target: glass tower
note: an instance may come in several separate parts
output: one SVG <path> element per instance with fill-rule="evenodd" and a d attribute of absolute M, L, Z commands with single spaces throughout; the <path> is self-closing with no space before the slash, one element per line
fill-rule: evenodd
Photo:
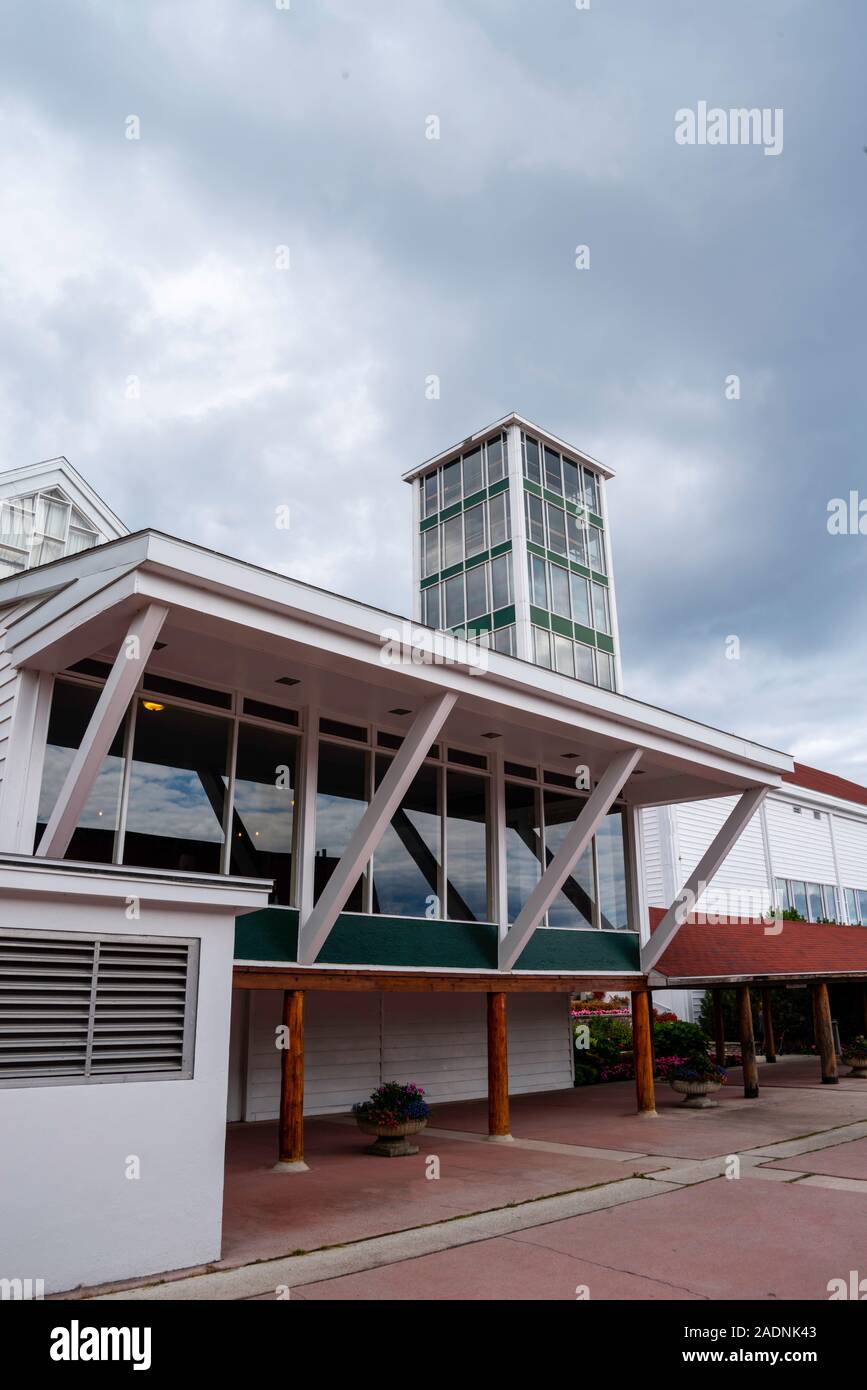
<path fill-rule="evenodd" d="M 619 644 L 604 487 L 612 471 L 514 413 L 404 475 L 413 487 L 415 621 L 462 636 L 484 637 L 494 649 L 609 690 L 620 688 Z"/>

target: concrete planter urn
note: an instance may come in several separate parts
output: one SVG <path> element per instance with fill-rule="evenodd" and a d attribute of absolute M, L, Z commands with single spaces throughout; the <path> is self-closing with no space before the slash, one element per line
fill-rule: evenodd
<path fill-rule="evenodd" d="M 674 1078 L 670 1080 L 669 1084 L 674 1091 L 684 1096 L 684 1107 L 697 1109 L 714 1108 L 718 1102 L 709 1098 L 721 1089 L 722 1083 L 711 1078 L 704 1079 L 688 1080 Z"/>
<path fill-rule="evenodd" d="M 358 1127 L 365 1134 L 377 1136 L 375 1143 L 367 1148 L 365 1152 L 377 1156 L 390 1157 L 411 1155 L 419 1153 L 419 1146 L 409 1142 L 409 1137 L 421 1131 L 427 1124 L 427 1119 L 406 1120 L 395 1125 L 386 1125 L 375 1123 L 360 1116 L 356 1116 Z"/>
<path fill-rule="evenodd" d="M 850 1067 L 849 1076 L 862 1079 L 867 1079 L 867 1039 L 863 1035 L 859 1035 L 843 1046 L 842 1061 Z"/>
<path fill-rule="evenodd" d="M 863 1054 L 848 1054 L 844 1051 L 842 1060 L 846 1065 L 850 1067 L 849 1076 L 862 1079 L 867 1079 L 867 1055 Z"/>
<path fill-rule="evenodd" d="M 413 1155 L 419 1152 L 418 1146 L 410 1143 L 409 1137 L 419 1132 L 428 1124 L 429 1108 L 424 1099 L 424 1090 L 415 1084 L 389 1081 L 377 1088 L 367 1100 L 352 1108 L 361 1133 L 376 1136 L 376 1142 L 365 1151 L 376 1156 L 393 1157 Z"/>

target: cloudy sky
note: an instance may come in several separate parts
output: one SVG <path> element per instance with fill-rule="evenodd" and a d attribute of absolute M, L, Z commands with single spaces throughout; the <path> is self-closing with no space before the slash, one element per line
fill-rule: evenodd
<path fill-rule="evenodd" d="M 133 528 L 152 525 L 394 610 L 410 611 L 410 497 L 400 472 L 514 408 L 608 463 L 618 474 L 608 489 L 627 692 L 794 752 L 795 756 L 867 782 L 867 536 L 827 534 L 828 500 L 866 491 L 864 244 L 867 128 L 863 76 L 867 13 L 863 0 L 728 0 L 593 0 L 581 11 L 569 0 L 341 0 L 114 0 L 8 0 L 0 19 L 0 468 L 65 453 Z M 678 145 L 674 112 L 698 105 L 784 109 L 783 153 L 768 158 L 760 147 Z M 291 506 L 291 530 L 275 529 L 275 507 Z M 441 377 L 440 400 L 425 399 L 427 375 Z M 590 269 L 575 269 L 576 245 L 590 246 Z M 740 400 L 726 399 L 726 377 L 740 377 Z M 740 638 L 740 660 L 725 659 L 728 636 Z M 440 139 L 425 138 L 429 116 L 439 118 Z"/>

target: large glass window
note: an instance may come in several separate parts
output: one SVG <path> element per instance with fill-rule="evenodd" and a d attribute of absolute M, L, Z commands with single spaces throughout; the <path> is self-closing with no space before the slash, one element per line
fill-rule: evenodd
<path fill-rule="evenodd" d="M 434 526 L 423 533 L 423 577 L 429 577 L 438 573 L 440 569 L 439 548 L 439 526 Z"/>
<path fill-rule="evenodd" d="M 533 626 L 535 661 L 537 665 L 551 669 L 552 663 L 550 633 L 546 630 Z"/>
<path fill-rule="evenodd" d="M 588 628 L 592 626 L 590 610 L 588 582 L 584 577 L 571 572 L 570 581 L 573 620 L 577 623 L 581 624 Z"/>
<path fill-rule="evenodd" d="M 867 925 L 867 890 L 859 889 L 859 901 L 860 921 L 862 925 Z"/>
<path fill-rule="evenodd" d="M 488 441 L 486 449 L 487 455 L 488 481 L 489 485 L 501 480 L 506 475 L 506 461 L 505 442 L 503 436 L 498 436 Z"/>
<path fill-rule="evenodd" d="M 541 471 L 538 441 L 529 436 L 522 436 L 524 455 L 524 471 L 527 478 L 537 484 L 541 484 Z"/>
<path fill-rule="evenodd" d="M 546 566 L 546 562 L 539 557 L 531 554 L 528 558 L 529 564 L 529 571 L 531 603 L 543 609 L 548 609 L 548 600 Z"/>
<path fill-rule="evenodd" d="M 227 793 L 230 722 L 226 719 L 173 705 L 160 705 L 139 699 L 136 703 L 136 722 L 130 776 L 123 862 L 140 866 L 218 874 L 221 870 Z"/>
<path fill-rule="evenodd" d="M 594 651 L 589 647 L 580 643 L 575 643 L 575 654 L 576 677 L 584 682 L 595 683 Z"/>
<path fill-rule="evenodd" d="M 548 502 L 547 512 L 549 548 L 559 554 L 566 555 L 567 551 L 565 519 L 565 512 L 560 508 Z"/>
<path fill-rule="evenodd" d="M 275 879 L 275 902 L 282 904 L 292 902 L 292 868 L 294 816 L 297 787 L 297 762 L 298 736 L 286 731 L 241 722 L 238 733 L 233 816 L 230 851 L 230 872 L 239 875 Z"/>
<path fill-rule="evenodd" d="M 463 574 L 459 574 L 448 580 L 443 587 L 445 592 L 445 626 L 450 628 L 463 625 L 466 619 L 465 611 L 464 580 Z"/>
<path fill-rule="evenodd" d="M 592 586 L 593 596 L 594 624 L 597 630 L 605 634 L 610 634 L 610 619 L 608 593 L 606 587 L 594 582 Z"/>
<path fill-rule="evenodd" d="M 494 650 L 512 656 L 516 655 L 516 630 L 514 624 L 506 627 L 495 630 L 493 637 L 493 642 Z"/>
<path fill-rule="evenodd" d="M 614 663 L 611 655 L 600 650 L 596 652 L 597 682 L 600 687 L 610 690 L 614 690 Z"/>
<path fill-rule="evenodd" d="M 525 503 L 528 540 L 534 544 L 544 548 L 545 541 L 542 500 L 531 493 L 525 492 Z"/>
<path fill-rule="evenodd" d="M 442 507 L 447 508 L 461 499 L 461 465 L 459 459 L 444 466 L 442 470 Z"/>
<path fill-rule="evenodd" d="M 463 494 L 466 499 L 481 490 L 484 485 L 484 478 L 482 452 L 481 448 L 477 448 L 463 457 Z"/>
<path fill-rule="evenodd" d="M 584 492 L 587 505 L 594 513 L 599 514 L 600 510 L 598 491 L 598 480 L 596 474 L 586 468 L 583 469 L 584 485 Z"/>
<path fill-rule="evenodd" d="M 466 616 L 467 620 L 485 615 L 490 607 L 487 590 L 487 565 L 483 564 L 466 571 Z"/>
<path fill-rule="evenodd" d="M 559 453 L 545 445 L 544 452 L 545 476 L 545 486 L 550 490 L 562 494 L 563 488 Z"/>
<path fill-rule="evenodd" d="M 511 557 L 508 553 L 495 558 L 491 563 L 492 609 L 497 610 L 510 604 L 512 600 L 511 593 Z"/>
<path fill-rule="evenodd" d="M 559 634 L 553 635 L 555 664 L 558 672 L 571 677 L 574 676 L 573 644 L 571 640 Z"/>
<path fill-rule="evenodd" d="M 505 789 L 506 853 L 508 907 L 508 921 L 514 922 L 541 875 L 542 847 L 539 796 L 538 790 L 534 786 L 506 781 Z"/>
<path fill-rule="evenodd" d="M 486 549 L 485 503 L 471 508 L 464 513 L 465 539 L 465 557 L 470 558 Z"/>
<path fill-rule="evenodd" d="M 439 509 L 439 471 L 435 470 L 431 473 L 427 474 L 423 480 L 423 515 L 427 517 L 437 513 Z"/>
<path fill-rule="evenodd" d="M 446 773 L 447 818 L 446 827 L 446 859 L 447 865 L 446 916 L 452 920 L 490 921 L 487 848 L 488 836 L 488 801 L 489 781 L 487 777 L 449 768 Z"/>
<path fill-rule="evenodd" d="M 41 838 L 50 815 L 98 701 L 100 690 L 59 680 L 55 684 L 50 718 L 37 817 L 36 847 Z M 83 809 L 66 854 L 66 858 L 108 864 L 113 858 L 122 784 L 123 766 L 124 720 L 100 769 L 90 795 Z"/>
<path fill-rule="evenodd" d="M 807 891 L 809 915 L 809 920 L 816 923 L 820 918 L 824 916 L 824 906 L 820 884 L 811 883 L 806 884 Z"/>
<path fill-rule="evenodd" d="M 441 854 L 441 824 L 438 789 L 439 773 L 435 765 L 425 764 L 418 772 L 374 853 L 372 882 L 373 912 L 389 915 L 421 917 L 437 917 L 442 915 L 439 909 Z M 382 755 L 376 755 L 376 777 L 378 786 L 388 769 L 391 759 Z"/>
<path fill-rule="evenodd" d="M 607 930 L 627 930 L 629 926 L 628 900 L 623 811 L 616 810 L 608 813 L 597 831 L 596 842 L 600 927 Z"/>
<path fill-rule="evenodd" d="M 591 844 L 584 852 L 548 911 L 548 925 L 553 927 L 588 928 L 594 925 L 593 849 Z M 544 790 L 546 864 L 551 862 L 584 806 L 582 798 L 564 792 Z"/>
<path fill-rule="evenodd" d="M 321 740 L 319 744 L 316 813 L 314 890 L 317 900 L 341 857 L 367 806 L 368 755 L 365 750 Z M 362 874 L 354 886 L 346 904 L 346 911 L 364 911 L 364 884 L 366 875 Z"/>
<path fill-rule="evenodd" d="M 442 527 L 443 539 L 443 568 L 447 568 L 464 560 L 463 538 L 463 517 L 459 515 L 449 519 Z"/>
<path fill-rule="evenodd" d="M 605 554 L 602 533 L 598 528 L 591 525 L 588 529 L 589 561 L 590 567 L 600 573 L 606 574 Z"/>
<path fill-rule="evenodd" d="M 441 624 L 440 603 L 440 585 L 433 585 L 423 592 L 424 603 L 424 620 L 426 625 L 433 628 L 439 628 Z"/>
<path fill-rule="evenodd" d="M 551 600 L 552 611 L 558 615 L 566 618 L 570 618 L 570 577 L 568 571 L 559 565 L 549 564 Z"/>
<path fill-rule="evenodd" d="M 580 473 L 578 466 L 571 461 L 563 457 L 562 461 L 564 482 L 564 490 L 566 498 L 574 503 L 579 504 L 581 500 Z"/>
<path fill-rule="evenodd" d="M 488 504 L 489 510 L 490 545 L 493 547 L 502 544 L 510 538 L 508 506 L 508 492 L 503 492 L 490 499 Z"/>
<path fill-rule="evenodd" d="M 568 512 L 566 518 L 567 542 L 568 554 L 571 561 L 587 566 L 587 557 L 586 534 L 583 521 Z"/>

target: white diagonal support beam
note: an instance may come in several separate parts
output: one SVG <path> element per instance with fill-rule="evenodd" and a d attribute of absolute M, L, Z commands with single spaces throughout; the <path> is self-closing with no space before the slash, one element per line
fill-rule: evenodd
<path fill-rule="evenodd" d="M 76 752 L 36 852 L 41 857 L 60 859 L 64 856 L 82 811 L 150 656 L 169 610 L 164 605 L 150 604 L 135 615 L 121 644 L 80 745 Z"/>
<path fill-rule="evenodd" d="M 319 899 L 299 930 L 298 961 L 302 964 L 314 964 L 349 895 L 395 813 L 457 700 L 457 694 L 448 692 L 430 699 L 421 707 L 382 781 L 361 818 Z"/>
<path fill-rule="evenodd" d="M 710 883 L 752 819 L 768 792 L 768 787 L 757 787 L 745 791 L 699 861 L 692 873 L 643 948 L 641 954 L 641 969 L 646 974 L 654 967 L 677 933 L 696 901 Z"/>
<path fill-rule="evenodd" d="M 564 839 L 561 846 L 541 876 L 514 923 L 500 943 L 499 968 L 504 971 L 511 970 L 581 856 L 641 757 L 641 749 L 632 748 L 615 755 L 605 770 Z"/>

